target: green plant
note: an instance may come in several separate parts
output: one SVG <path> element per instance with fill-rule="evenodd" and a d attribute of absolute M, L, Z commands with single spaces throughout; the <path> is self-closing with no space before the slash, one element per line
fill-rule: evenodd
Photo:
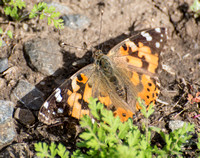
<path fill-rule="evenodd" d="M 51 143 L 51 144 L 49 147 L 46 143 L 42 143 L 40 142 L 35 144 L 35 149 L 37 153 L 36 155 L 41 158 L 47 157 L 52 158 L 53 158 L 57 155 L 58 155 L 62 158 L 66 158 L 69 157 L 69 152 L 65 150 L 67 149 L 61 144 L 60 143 L 57 147 L 55 143 Z"/>
<path fill-rule="evenodd" d="M 190 6 L 190 8 L 195 14 L 194 15 L 196 19 L 200 14 L 200 1 L 198 0 L 194 0 L 193 4 Z"/>
<path fill-rule="evenodd" d="M 8 0 L 3 0 L 3 8 L 5 15 L 11 16 L 13 20 L 19 22 L 17 21 L 21 21 L 26 18 L 32 19 L 33 18 L 38 17 L 41 19 L 47 18 L 48 24 L 49 25 L 53 23 L 56 28 L 63 28 L 63 20 L 57 18 L 61 15 L 60 14 L 59 12 L 55 12 L 55 7 L 48 7 L 46 3 L 42 2 L 39 3 L 34 5 L 33 8 L 30 13 L 24 15 L 23 9 L 24 10 L 26 6 L 26 5 L 24 1 L 20 0 L 14 0 L 6 1 Z M 10 23 L 9 21 L 8 27 L 7 25 L 5 32 L 0 26 L 0 47 L 2 46 L 2 42 L 4 38 L 6 35 L 10 38 L 12 39 L 12 33 L 9 29 Z"/>
<path fill-rule="evenodd" d="M 55 12 L 55 7 L 51 6 L 52 7 L 48 7 L 46 3 L 42 2 L 41 1 L 38 5 L 34 5 L 34 6 L 29 15 L 30 20 L 32 18 L 36 18 L 34 17 L 38 16 L 41 18 L 39 19 L 44 19 L 46 17 L 48 21 L 48 25 L 50 25 L 53 21 L 54 26 L 57 28 L 62 28 L 63 26 L 63 20 L 61 19 L 55 19 L 57 18 L 61 15 L 60 14 L 59 12 Z"/>
<path fill-rule="evenodd" d="M 14 0 L 6 1 L 8 0 L 3 0 L 4 6 L 4 11 L 6 15 L 9 15 L 16 20 L 19 20 L 21 16 L 20 13 L 21 10 L 26 7 L 26 5 L 24 1 L 20 0 Z"/>
<path fill-rule="evenodd" d="M 172 156 L 181 157 L 184 151 L 183 148 L 184 144 L 191 138 L 191 134 L 188 132 L 194 132 L 194 125 L 189 124 L 182 126 L 184 127 L 167 134 L 163 133 L 159 128 L 155 127 L 149 127 L 148 122 L 148 118 L 154 111 L 151 104 L 148 109 L 148 110 L 141 99 L 138 99 L 140 106 L 143 106 L 141 111 L 145 118 L 145 120 L 142 126 L 142 132 L 138 127 L 133 125 L 131 118 L 126 122 L 122 123 L 118 117 L 114 117 L 112 112 L 104 108 L 103 104 L 102 104 L 95 99 L 90 99 L 89 107 L 94 118 L 95 119 L 91 119 L 88 115 L 82 116 L 80 123 L 81 127 L 85 129 L 80 135 L 81 141 L 76 145 L 80 148 L 72 153 L 71 157 L 108 157 L 124 157 L 122 158 L 131 157 L 143 157 L 141 158 L 150 157 L 168 157 Z M 151 136 L 153 131 L 156 131 L 162 137 L 166 144 L 163 148 L 160 148 L 155 145 L 151 145 Z M 82 152 L 81 148 L 87 149 L 86 152 Z M 200 148 L 200 145 L 197 144 L 199 148 Z"/>

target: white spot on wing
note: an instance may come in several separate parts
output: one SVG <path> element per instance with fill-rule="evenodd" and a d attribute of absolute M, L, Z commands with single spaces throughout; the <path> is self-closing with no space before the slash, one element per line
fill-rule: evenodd
<path fill-rule="evenodd" d="M 54 91 L 56 92 L 54 96 L 55 96 L 57 102 L 61 102 L 62 101 L 61 90 L 62 89 L 58 88 Z"/>
<path fill-rule="evenodd" d="M 48 109 L 49 103 L 47 101 L 43 104 L 43 108 L 44 106 L 47 110 Z"/>
<path fill-rule="evenodd" d="M 161 29 L 159 28 L 155 28 L 155 31 L 159 33 L 161 33 Z"/>
<path fill-rule="evenodd" d="M 155 43 L 156 48 L 159 48 L 160 47 L 160 43 L 158 42 Z"/>
<path fill-rule="evenodd" d="M 52 114 L 55 115 L 56 114 L 53 110 Z"/>
<path fill-rule="evenodd" d="M 150 34 L 144 31 L 143 32 L 142 30 L 141 35 L 146 38 L 147 41 L 152 41 L 152 38 Z"/>
<path fill-rule="evenodd" d="M 163 39 L 160 39 L 160 42 L 163 42 Z"/>
<path fill-rule="evenodd" d="M 57 113 L 63 113 L 63 109 L 62 108 L 58 108 Z"/>
<path fill-rule="evenodd" d="M 162 37 L 163 37 L 163 34 L 159 35 Z"/>
<path fill-rule="evenodd" d="M 46 111 L 49 113 L 50 113 L 50 110 Z"/>

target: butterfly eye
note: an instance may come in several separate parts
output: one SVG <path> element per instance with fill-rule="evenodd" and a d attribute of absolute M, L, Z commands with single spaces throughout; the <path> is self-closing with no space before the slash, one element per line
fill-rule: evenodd
<path fill-rule="evenodd" d="M 103 54 L 104 53 L 100 50 L 98 50 L 93 53 L 93 58 L 96 59 L 100 59 Z"/>

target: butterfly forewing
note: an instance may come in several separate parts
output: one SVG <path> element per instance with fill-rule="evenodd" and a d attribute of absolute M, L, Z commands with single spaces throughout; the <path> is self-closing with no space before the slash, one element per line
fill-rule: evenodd
<path fill-rule="evenodd" d="M 38 119 L 42 122 L 46 124 L 54 124 L 58 122 L 62 122 L 67 116 L 71 116 L 76 118 L 79 119 L 81 115 L 85 114 L 89 114 L 88 103 L 87 99 L 91 96 L 91 88 L 88 81 L 91 79 L 94 71 L 94 68 L 92 64 L 90 64 L 80 70 L 68 79 L 55 90 L 44 103 L 40 109 Z M 85 94 L 85 96 L 82 95 Z"/>
<path fill-rule="evenodd" d="M 136 106 L 137 109 L 141 109 L 139 105 L 133 101 L 138 97 L 140 97 L 144 100 L 147 105 L 155 101 L 159 93 L 159 85 L 157 75 L 157 71 L 160 66 L 159 61 L 161 52 L 163 48 L 166 43 L 167 37 L 167 30 L 164 28 L 157 28 L 141 32 L 136 35 L 129 38 L 119 44 L 112 49 L 110 51 L 108 54 L 115 64 L 118 70 L 120 70 L 123 75 L 125 79 L 124 81 L 125 85 L 129 90 L 131 94 L 135 95 L 135 97 L 130 95 L 130 99 L 127 99 L 127 103 L 131 106 Z M 121 62 L 121 65 L 117 64 Z"/>

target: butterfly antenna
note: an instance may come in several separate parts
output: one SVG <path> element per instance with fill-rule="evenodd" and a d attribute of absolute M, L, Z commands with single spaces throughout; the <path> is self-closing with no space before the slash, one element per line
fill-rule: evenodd
<path fill-rule="evenodd" d="M 102 20 L 103 14 L 103 10 L 101 10 L 100 19 L 100 27 L 99 31 L 100 29 L 98 40 L 99 41 L 98 44 L 98 49 L 101 49 L 99 48 L 100 46 L 100 41 L 102 28 Z"/>
<path fill-rule="evenodd" d="M 83 45 L 85 46 L 81 47 L 73 46 L 73 45 L 62 42 L 60 44 L 61 47 L 67 46 L 68 47 L 75 48 L 79 50 L 85 50 L 89 51 L 89 48 L 88 50 L 86 44 Z"/>

